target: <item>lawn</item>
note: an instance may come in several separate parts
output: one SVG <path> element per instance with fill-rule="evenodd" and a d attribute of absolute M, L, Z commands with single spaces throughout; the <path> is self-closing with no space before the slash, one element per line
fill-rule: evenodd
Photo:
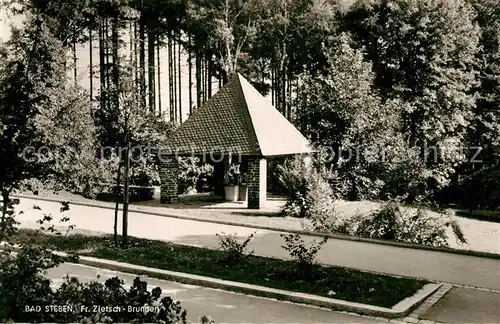
<path fill-rule="evenodd" d="M 64 237 L 45 234 L 37 231 L 24 229 L 19 231 L 13 239 L 14 243 L 40 245 L 61 251 L 74 252 L 85 255 L 167 270 L 182 272 L 286 290 L 317 295 L 389 308 L 393 306 L 403 299 L 412 295 L 426 284 L 426 282 L 414 279 L 379 275 L 341 267 L 327 267 L 316 265 L 310 275 L 305 276 L 299 269 L 296 262 L 255 256 L 246 256 L 237 264 L 228 267 L 223 261 L 226 254 L 222 251 L 177 245 L 169 242 L 131 238 L 131 247 L 125 250 L 114 248 L 112 241 L 112 236 L 92 236 L 77 234 Z"/>

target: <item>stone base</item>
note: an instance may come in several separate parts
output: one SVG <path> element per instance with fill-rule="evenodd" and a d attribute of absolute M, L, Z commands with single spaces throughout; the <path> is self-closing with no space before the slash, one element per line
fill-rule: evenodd
<path fill-rule="evenodd" d="M 177 202 L 178 198 L 178 177 L 179 171 L 178 162 L 175 157 L 169 157 L 164 159 L 161 162 L 160 176 L 161 184 L 160 202 L 169 204 Z"/>

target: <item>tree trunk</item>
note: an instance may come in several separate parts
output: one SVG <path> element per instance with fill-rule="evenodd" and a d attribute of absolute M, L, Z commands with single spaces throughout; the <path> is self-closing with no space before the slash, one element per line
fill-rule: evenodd
<path fill-rule="evenodd" d="M 155 114 L 155 36 L 153 31 L 148 30 L 148 50 L 147 48 L 148 54 L 148 77 L 149 99 L 149 109 L 150 113 Z"/>
<path fill-rule="evenodd" d="M 179 31 L 178 36 L 178 79 L 179 85 L 178 83 L 179 95 L 179 122 L 182 123 L 182 87 L 181 68 L 181 35 Z"/>
<path fill-rule="evenodd" d="M 160 59 L 160 48 L 159 39 L 157 39 L 157 48 L 156 46 L 157 52 L 157 75 L 158 83 L 157 81 L 158 91 L 158 115 L 161 115 L 162 113 L 161 100 L 161 81 L 160 74 L 161 76 Z"/>
<path fill-rule="evenodd" d="M 118 23 L 118 18 L 114 17 L 112 21 L 112 58 L 113 62 L 112 69 L 112 80 L 115 91 L 113 95 L 114 104 L 117 112 L 119 108 L 119 99 L 117 91 L 119 84 L 119 46 Z"/>
<path fill-rule="evenodd" d="M 125 175 L 123 206 L 122 229 L 122 247 L 127 249 L 128 245 L 128 216 L 129 194 L 129 189 L 130 173 L 129 175 L 130 167 L 130 142 L 127 141 L 127 147 L 125 159 L 125 172 L 124 177 Z"/>
<path fill-rule="evenodd" d="M 134 55 L 133 64 L 134 68 L 135 80 L 136 89 L 139 89 L 140 86 L 139 81 L 139 76 L 137 62 L 138 53 L 137 42 L 137 23 L 138 22 L 134 21 L 134 33 L 133 31 L 134 37 L 133 36 L 134 42 Z"/>
<path fill-rule="evenodd" d="M 146 39 L 145 30 L 145 19 L 142 14 L 139 20 L 139 63 L 140 67 L 139 71 L 140 77 L 140 100 L 142 109 L 146 109 L 146 84 L 145 73 L 146 75 L 145 68 L 146 70 L 145 63 L 145 37 Z"/>
<path fill-rule="evenodd" d="M 101 104 L 101 109 L 105 108 L 106 103 L 105 96 L 103 96 L 105 89 L 105 60 L 104 39 L 104 19 L 101 19 L 101 23 L 99 27 L 99 62 L 100 78 L 100 82 Z"/>
<path fill-rule="evenodd" d="M 132 67 L 134 63 L 135 62 L 134 59 L 134 35 L 135 37 L 133 26 L 133 22 L 129 22 L 129 55 L 130 55 L 129 59 L 129 63 Z M 136 70 L 134 66 L 134 71 Z"/>
<path fill-rule="evenodd" d="M 89 76 L 90 96 L 90 101 L 93 101 L 93 55 L 93 49 L 92 34 L 92 30 L 93 29 L 89 28 Z"/>
<path fill-rule="evenodd" d="M 74 76 L 74 80 L 75 88 L 77 85 L 77 62 L 76 43 L 76 30 L 74 29 L 72 46 L 73 56 L 73 64 Z"/>
<path fill-rule="evenodd" d="M 173 77 L 172 65 L 173 67 L 172 58 L 172 41 L 171 32 L 169 32 L 168 37 L 168 71 L 169 93 L 169 103 L 170 117 L 170 121 L 175 121 L 175 110 L 174 105 L 173 80 L 172 75 Z"/>
<path fill-rule="evenodd" d="M 203 81 L 202 100 L 202 104 L 204 104 L 207 100 L 207 75 L 206 71 L 207 71 L 206 57 L 204 55 L 202 58 L 202 74 Z"/>
<path fill-rule="evenodd" d="M 2 190 L 2 209 L 1 220 L 0 227 L 1 225 L 0 234 L 0 242 L 4 240 L 7 227 L 6 220 L 9 202 L 10 202 L 10 197 L 9 199 L 10 192 L 7 190 Z"/>
<path fill-rule="evenodd" d="M 209 97 L 210 99 L 212 95 L 212 66 L 210 58 L 209 60 L 207 60 L 207 97 L 207 101 Z"/>
<path fill-rule="evenodd" d="M 109 71 L 111 63 L 110 64 L 109 35 L 109 22 L 107 18 L 105 21 L 105 55 L 106 83 L 106 90 L 109 90 L 110 87 L 110 75 Z M 110 101 L 107 100 L 106 104 L 109 110 Z M 108 92 L 108 98 L 109 100 L 109 91 Z"/>
<path fill-rule="evenodd" d="M 114 240 L 115 246 L 119 247 L 118 240 L 118 232 L 117 228 L 118 224 L 118 215 L 120 195 L 121 191 L 120 187 L 121 169 L 122 165 L 121 156 L 119 156 L 119 162 L 117 173 L 116 191 L 115 196 L 116 201 L 114 215 Z M 118 151 L 120 151 L 120 148 L 118 148 Z"/>
<path fill-rule="evenodd" d="M 191 36 L 192 35 L 188 34 L 188 67 L 189 71 L 188 75 L 189 81 L 188 79 L 189 85 L 189 113 L 191 116 L 192 110 L 193 101 L 192 98 L 192 59 L 191 40 Z"/>
<path fill-rule="evenodd" d="M 275 105 L 275 82 L 274 69 L 271 65 L 271 102 L 274 107 Z M 271 64 L 272 66 L 272 63 Z"/>
<path fill-rule="evenodd" d="M 176 45 L 175 32 L 173 32 L 172 35 L 172 42 L 173 46 L 172 51 L 172 61 L 173 81 L 173 86 L 174 106 L 174 120 L 177 121 L 178 116 L 177 85 L 177 50 Z"/>
<path fill-rule="evenodd" d="M 195 68 L 196 76 L 196 88 L 197 104 L 196 108 L 198 109 L 200 107 L 201 103 L 201 83 L 202 85 L 201 78 L 201 64 L 200 51 L 198 47 L 197 47 L 195 60 L 196 70 Z"/>

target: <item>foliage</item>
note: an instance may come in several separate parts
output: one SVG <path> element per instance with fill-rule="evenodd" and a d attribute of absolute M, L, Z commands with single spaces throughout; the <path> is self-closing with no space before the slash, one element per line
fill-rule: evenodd
<path fill-rule="evenodd" d="M 253 238 L 256 232 L 249 235 L 244 241 L 240 243 L 236 238 L 236 234 L 227 235 L 223 233 L 215 235 L 219 238 L 219 246 L 226 254 L 225 258 L 221 260 L 225 264 L 230 266 L 240 262 L 243 256 L 253 254 L 253 251 L 247 251 L 247 246 Z"/>
<path fill-rule="evenodd" d="M 208 316 L 205 315 L 201 316 L 199 321 L 200 323 L 201 324 L 215 324 L 215 321 L 209 316 Z"/>
<path fill-rule="evenodd" d="M 34 122 L 42 137 L 41 139 L 43 146 L 47 151 L 45 158 L 51 162 L 50 175 L 45 181 L 45 187 L 57 190 L 64 189 L 77 192 L 88 191 L 98 183 L 107 182 L 112 178 L 112 170 L 116 168 L 116 161 L 112 159 L 102 159 L 96 155 L 98 144 L 96 140 L 97 131 L 91 116 L 92 107 L 87 98 L 87 93 L 74 86 L 67 85 L 63 92 L 59 89 L 52 89 L 48 91 L 49 97 L 46 107 L 34 118 Z"/>
<path fill-rule="evenodd" d="M 287 161 L 284 165 L 278 167 L 280 174 L 280 181 L 287 191 L 287 201 L 283 208 L 283 212 L 287 215 L 295 217 L 305 217 L 320 222 L 320 219 L 328 218 L 335 213 L 334 208 L 334 201 L 335 197 L 332 189 L 322 174 L 315 169 L 312 165 L 306 163 L 300 158 Z"/>
<path fill-rule="evenodd" d="M 238 183 L 241 171 L 240 170 L 240 164 L 231 164 L 229 168 L 226 172 L 224 176 L 224 185 L 229 186 L 236 185 L 240 184 Z"/>
<path fill-rule="evenodd" d="M 75 322 L 80 321 L 103 322 L 108 323 L 137 321 L 141 322 L 186 323 L 186 312 L 181 307 L 179 302 L 175 302 L 169 297 L 162 297 L 162 292 L 160 288 L 155 288 L 151 293 L 147 289 L 147 283 L 137 278 L 128 292 L 123 286 L 124 282 L 117 277 L 108 279 L 104 285 L 95 281 L 88 283 L 82 283 L 75 277 L 67 277 L 61 286 L 54 290 L 51 286 L 51 282 L 45 275 L 47 270 L 58 266 L 65 261 L 75 262 L 78 257 L 71 255 L 62 257 L 46 248 L 61 248 L 56 244 L 47 244 L 42 247 L 38 247 L 37 237 L 43 236 L 63 239 L 67 241 L 72 239 L 67 235 L 74 225 L 69 225 L 65 236 L 51 223 L 53 216 L 49 214 L 43 213 L 43 217 L 37 222 L 40 226 L 39 230 L 33 231 L 21 242 L 21 248 L 19 252 L 12 252 L 12 246 L 8 244 L 3 247 L 0 257 L 0 321 L 29 322 Z M 59 211 L 63 214 L 60 222 L 68 222 L 69 203 L 63 202 Z M 7 239 L 16 241 L 16 227 L 12 228 Z M 60 312 L 61 307 L 66 307 L 70 312 Z M 32 209 L 41 211 L 40 207 L 35 205 Z M 2 218 L 2 228 L 6 224 Z M 11 220 L 15 217 L 10 215 Z"/>
<path fill-rule="evenodd" d="M 248 178 L 248 173 L 246 172 L 242 172 L 240 176 L 239 183 L 242 184 L 247 184 Z"/>
<path fill-rule="evenodd" d="M 2 169 L 0 176 L 0 191 L 9 193 L 20 185 L 23 180 L 34 177 L 44 178 L 50 170 L 48 161 L 38 158 L 37 153 L 26 149 L 30 147 L 37 148 L 43 145 L 42 136 L 33 121 L 50 101 L 49 95 L 58 92 L 64 92 L 63 79 L 64 71 L 61 60 L 64 56 L 59 43 L 51 37 L 43 23 L 35 19 L 28 19 L 23 30 L 14 30 L 11 40 L 7 44 L 8 60 L 2 61 L 0 75 L 0 119 L 3 126 L 3 134 L 0 140 L 0 162 Z"/>
<path fill-rule="evenodd" d="M 179 302 L 175 302 L 169 297 L 161 298 L 162 292 L 158 287 L 149 292 L 147 288 L 147 283 L 137 277 L 128 292 L 123 286 L 124 282 L 117 277 L 107 279 L 105 285 L 95 281 L 88 283 L 82 283 L 75 277 L 67 277 L 61 286 L 54 291 L 51 287 L 51 281 L 43 276 L 43 271 L 56 267 L 64 260 L 51 252 L 40 248 L 24 247 L 18 255 L 7 259 L 0 263 L 0 320 L 4 321 L 27 322 L 68 322 L 87 321 L 108 323 L 137 321 L 141 322 L 186 323 L 186 312 L 181 307 Z M 26 311 L 25 307 L 33 307 L 38 306 L 45 310 L 55 305 L 73 310 L 69 312 L 51 311 Z M 129 307 L 149 307 L 148 311 L 129 311 Z M 98 307 L 100 311 L 94 312 L 94 307 Z"/>
<path fill-rule="evenodd" d="M 291 161 L 287 161 L 283 166 L 278 166 L 280 176 L 279 179 L 281 183 L 286 189 L 287 197 L 287 201 L 283 209 L 283 213 L 296 217 L 306 217 L 307 210 L 306 197 L 308 190 L 308 183 L 313 177 L 310 176 L 313 171 L 308 167 L 299 159 L 295 159 Z"/>
<path fill-rule="evenodd" d="M 56 228 L 54 224 L 51 224 L 51 221 L 55 218 L 50 214 L 43 213 L 43 218 L 42 218 L 36 222 L 40 225 L 39 231 L 46 231 L 52 234 L 57 235 L 62 235 L 62 232 Z M 69 202 L 61 202 L 60 212 L 62 216 L 59 221 L 59 223 L 66 223 L 70 221 L 70 219 L 67 213 L 70 209 Z M 74 229 L 74 225 L 69 224 L 66 231 L 65 235 L 67 235 L 70 231 Z M 41 207 L 34 205 L 32 210 L 37 210 L 41 211 Z M 48 223 L 48 227 L 46 229 L 43 225 Z"/>
<path fill-rule="evenodd" d="M 282 167 L 286 160 L 288 160 L 288 157 L 283 157 L 280 156 L 276 157 L 269 157 L 267 160 L 267 182 L 268 192 L 274 194 L 286 194 L 286 188 L 284 188 L 282 183 L 280 180 L 280 173 L 279 168 Z"/>
<path fill-rule="evenodd" d="M 1 206 L 2 212 L 0 222 L 0 242 L 9 237 L 13 235 L 16 231 L 16 226 L 20 223 L 15 220 L 15 207 L 20 203 L 19 199 L 10 199 L 7 195 L 3 195 L 1 202 Z"/>
<path fill-rule="evenodd" d="M 486 168 L 480 169 L 461 180 L 457 185 L 459 206 L 466 209 L 473 210 L 481 209 L 490 210 L 500 210 L 500 191 L 499 187 L 500 179 L 500 167 L 499 165 Z"/>
<path fill-rule="evenodd" d="M 367 215 L 358 216 L 356 227 L 353 234 L 362 237 L 388 240 L 413 244 L 419 244 L 442 247 L 448 247 L 448 237 L 447 230 L 449 227 L 460 244 L 466 243 L 466 240 L 460 227 L 456 221 L 452 219 L 450 215 L 445 213 L 431 214 L 425 207 L 419 207 L 416 211 L 404 210 L 395 202 L 387 202 L 380 209 Z"/>
<path fill-rule="evenodd" d="M 66 84 L 66 70 L 64 66 L 65 53 L 60 42 L 50 34 L 44 22 L 37 17 L 28 15 L 22 28 L 13 30 L 12 38 L 6 43 L 6 60 L 0 65 L 0 91 L 2 99 L 0 103 L 0 116 L 3 126 L 3 135 L 0 140 L 0 162 L 2 166 L 0 177 L 0 191 L 2 195 L 2 223 L 3 229 L 0 238 L 3 238 L 13 216 L 11 194 L 13 190 L 21 188 L 33 178 L 43 185 L 54 184 L 72 189 L 84 186 L 98 179 L 105 173 L 106 167 L 94 160 L 95 146 L 92 123 L 89 117 L 90 106 L 82 98 L 82 92 L 77 88 Z"/>
<path fill-rule="evenodd" d="M 213 175 L 214 167 L 208 163 L 202 164 L 200 163 L 200 159 L 196 157 L 190 157 L 186 158 L 178 157 L 179 165 L 179 178 L 178 182 L 179 188 L 180 193 L 201 192 L 205 190 L 209 189 L 213 182 Z"/>
<path fill-rule="evenodd" d="M 328 240 L 328 237 L 326 236 L 320 241 L 313 240 L 308 247 L 299 234 L 279 234 L 284 239 L 285 243 L 282 248 L 289 252 L 290 256 L 296 260 L 300 270 L 305 272 L 307 278 L 310 274 L 314 265 L 316 261 L 316 256 L 323 246 Z"/>
<path fill-rule="evenodd" d="M 500 110 L 498 109 L 500 103 L 500 9 L 497 2 L 493 0 L 470 0 L 477 13 L 476 20 L 481 29 L 480 43 L 481 47 L 478 56 L 478 63 L 480 84 L 477 90 L 477 99 L 475 111 L 475 117 L 469 130 L 468 139 L 468 145 L 482 147 L 480 158 L 483 164 L 487 167 L 495 164 L 500 153 Z M 466 171 L 470 171 L 470 166 L 466 166 Z M 470 154 L 475 154 L 475 152 L 470 152 Z"/>
<path fill-rule="evenodd" d="M 475 13 L 470 4 L 464 0 L 455 1 L 441 0 L 437 1 L 423 0 L 406 1 L 400 0 L 374 1 L 368 4 L 356 6 L 345 18 L 346 28 L 354 34 L 357 43 L 365 47 L 367 59 L 372 61 L 375 74 L 374 84 L 384 99 L 388 98 L 402 100 L 405 104 L 398 112 L 402 122 L 399 132 L 410 147 L 417 146 L 420 159 L 424 158 L 428 147 L 434 147 L 437 151 L 432 158 L 424 161 L 426 177 L 433 183 L 431 189 L 442 187 L 448 183 L 457 166 L 463 162 L 464 155 L 460 153 L 460 146 L 464 144 L 469 126 L 474 118 L 475 97 L 474 90 L 477 84 L 477 58 L 480 34 L 478 26 L 474 23 Z"/>

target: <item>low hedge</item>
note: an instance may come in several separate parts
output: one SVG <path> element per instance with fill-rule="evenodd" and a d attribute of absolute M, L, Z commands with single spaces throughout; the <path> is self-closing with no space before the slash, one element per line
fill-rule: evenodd
<path fill-rule="evenodd" d="M 129 188 L 129 202 L 136 202 L 152 200 L 154 198 L 155 188 L 153 187 L 145 187 L 133 186 Z M 116 202 L 116 189 L 112 188 L 114 189 L 109 189 L 97 194 L 96 197 L 97 200 L 105 201 L 109 201 Z M 119 195 L 119 203 L 123 202 L 124 187 L 121 185 Z"/>

